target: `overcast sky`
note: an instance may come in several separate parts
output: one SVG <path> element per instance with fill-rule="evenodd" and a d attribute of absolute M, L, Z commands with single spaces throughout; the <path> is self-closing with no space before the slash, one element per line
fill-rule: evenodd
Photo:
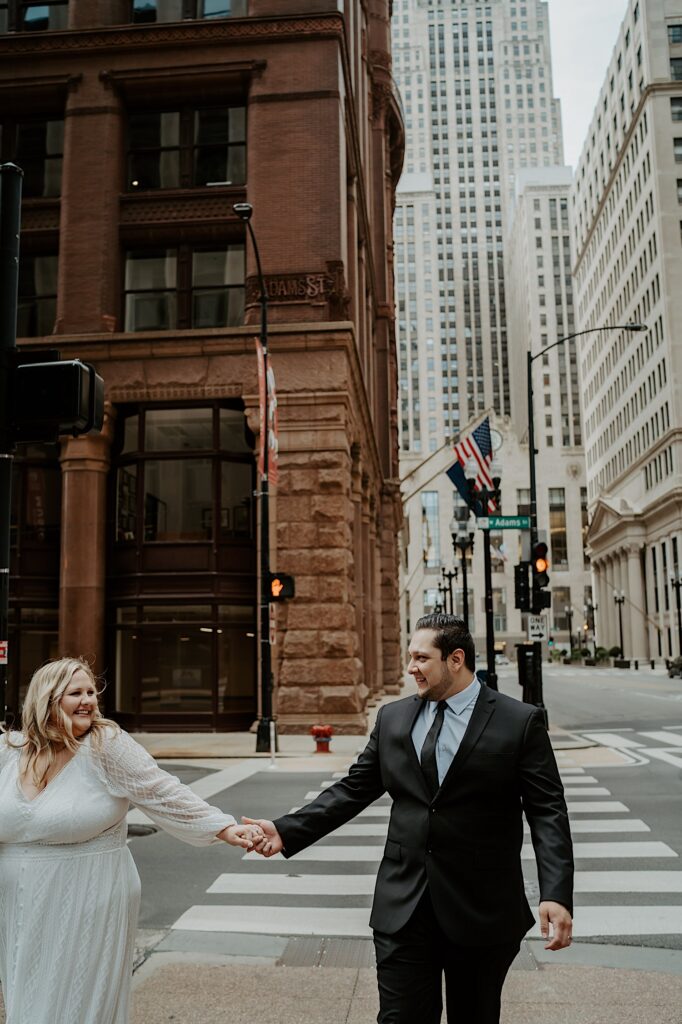
<path fill-rule="evenodd" d="M 554 89 L 555 95 L 561 100 L 566 163 L 575 168 L 590 122 L 611 55 L 616 42 L 619 27 L 627 9 L 627 0 L 549 0 Z"/>

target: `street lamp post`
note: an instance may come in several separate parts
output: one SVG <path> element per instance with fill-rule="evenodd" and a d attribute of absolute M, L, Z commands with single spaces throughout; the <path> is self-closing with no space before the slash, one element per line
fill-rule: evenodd
<path fill-rule="evenodd" d="M 454 557 L 459 551 L 461 558 L 462 581 L 463 589 L 462 618 L 467 630 L 469 630 L 469 617 L 467 563 L 467 552 L 474 549 L 474 533 L 466 531 L 466 522 L 469 516 L 469 510 L 466 505 L 461 508 L 460 520 L 453 517 L 450 524 L 450 528 Z"/>
<path fill-rule="evenodd" d="M 535 456 L 537 452 L 535 447 L 532 367 L 535 360 L 557 346 L 581 336 L 602 331 L 623 330 L 630 332 L 639 332 L 647 330 L 646 324 L 629 323 L 624 325 L 603 326 L 572 333 L 559 339 L 535 353 L 527 352 L 527 394 L 530 497 L 530 546 L 532 552 L 538 542 L 537 499 Z M 544 708 L 542 686 L 542 673 L 540 651 L 540 643 L 533 645 L 536 653 L 535 662 L 537 668 L 536 691 L 539 708 Z M 533 609 L 535 613 L 541 609 Z"/>
<path fill-rule="evenodd" d="M 494 614 L 492 584 L 492 566 L 490 544 L 490 531 L 486 529 L 483 536 L 484 568 L 486 635 L 486 660 L 487 664 L 486 683 L 491 689 L 498 690 L 495 667 Z M 465 468 L 465 473 L 470 492 L 470 507 L 484 517 L 488 517 L 491 502 L 499 509 L 500 499 L 500 478 L 499 467 L 494 463 L 489 467 L 494 488 L 489 489 L 485 486 L 475 491 L 474 486 L 478 472 L 478 467 L 474 459 L 469 459 Z"/>
<path fill-rule="evenodd" d="M 573 651 L 573 639 L 572 628 L 573 610 L 572 606 L 565 606 L 565 613 L 568 620 L 569 644 L 569 653 L 572 657 Z"/>
<path fill-rule="evenodd" d="M 682 587 L 682 573 L 675 577 L 671 577 L 671 583 L 676 593 L 676 604 L 678 635 L 678 656 L 682 658 L 682 620 L 681 599 L 680 590 Z"/>
<path fill-rule="evenodd" d="M 625 601 L 625 596 L 622 590 L 619 595 L 618 590 L 614 590 L 614 601 L 618 607 L 619 623 L 620 645 L 620 656 L 622 660 L 625 656 L 624 652 L 623 637 L 622 608 Z"/>
<path fill-rule="evenodd" d="M 443 566 L 441 570 L 443 579 L 447 584 L 447 588 L 446 592 L 449 597 L 449 614 L 454 614 L 454 597 L 452 581 L 458 579 L 458 571 L 456 567 L 451 571 L 446 571 Z M 447 607 L 447 600 L 446 602 L 446 609 Z"/>
<path fill-rule="evenodd" d="M 263 361 L 263 372 L 265 380 L 261 429 L 263 433 L 261 440 L 263 456 L 263 467 L 258 495 L 260 500 L 260 644 L 261 648 L 260 669 L 260 685 L 261 705 L 256 737 L 256 752 L 266 752 L 276 745 L 276 722 L 273 716 L 272 697 L 272 660 L 269 613 L 270 605 L 269 580 L 270 572 L 269 495 L 269 448 L 268 441 L 269 421 L 268 398 L 268 342 L 267 295 L 257 242 L 251 223 L 253 208 L 250 203 L 238 203 L 233 205 L 234 212 L 245 224 L 250 237 L 256 261 L 261 315 L 260 320 L 260 339 Z"/>

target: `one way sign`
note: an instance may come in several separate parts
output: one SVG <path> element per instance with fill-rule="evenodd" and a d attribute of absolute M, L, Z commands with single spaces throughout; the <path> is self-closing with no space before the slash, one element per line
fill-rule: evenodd
<path fill-rule="evenodd" d="M 534 642 L 540 642 L 547 639 L 547 631 L 546 620 L 544 616 L 536 616 L 530 615 L 528 618 L 528 639 Z"/>

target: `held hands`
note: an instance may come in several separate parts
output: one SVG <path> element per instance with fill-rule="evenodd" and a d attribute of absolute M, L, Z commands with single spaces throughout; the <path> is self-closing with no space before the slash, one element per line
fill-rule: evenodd
<path fill-rule="evenodd" d="M 249 824 L 235 824 L 227 827 L 217 834 L 217 838 L 233 846 L 241 847 L 247 850 L 252 850 L 257 842 L 264 840 L 263 833 L 257 823 L 251 823 Z"/>
<path fill-rule="evenodd" d="M 542 901 L 539 905 L 539 914 L 542 939 L 548 940 L 545 946 L 546 950 L 557 950 L 568 947 L 572 940 L 572 918 L 569 912 L 563 905 L 553 901 Z M 552 929 L 552 939 L 549 938 L 550 924 Z"/>
<path fill-rule="evenodd" d="M 271 857 L 283 850 L 283 842 L 275 826 L 272 821 L 265 819 L 251 819 L 247 817 L 242 817 L 242 821 L 245 825 L 258 830 L 259 834 L 255 836 L 253 844 L 254 850 L 267 858 Z"/>

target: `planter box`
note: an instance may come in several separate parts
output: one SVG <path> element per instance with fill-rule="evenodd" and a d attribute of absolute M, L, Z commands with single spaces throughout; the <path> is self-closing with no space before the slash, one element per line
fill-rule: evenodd
<path fill-rule="evenodd" d="M 563 658 L 563 664 L 568 665 L 574 664 L 573 659 L 566 657 L 567 658 Z"/>
<path fill-rule="evenodd" d="M 595 659 L 591 658 L 585 658 L 584 661 L 584 665 L 587 666 L 596 666 L 597 663 Z"/>
<path fill-rule="evenodd" d="M 622 669 L 629 669 L 631 664 L 630 659 L 614 659 L 614 667 Z"/>

